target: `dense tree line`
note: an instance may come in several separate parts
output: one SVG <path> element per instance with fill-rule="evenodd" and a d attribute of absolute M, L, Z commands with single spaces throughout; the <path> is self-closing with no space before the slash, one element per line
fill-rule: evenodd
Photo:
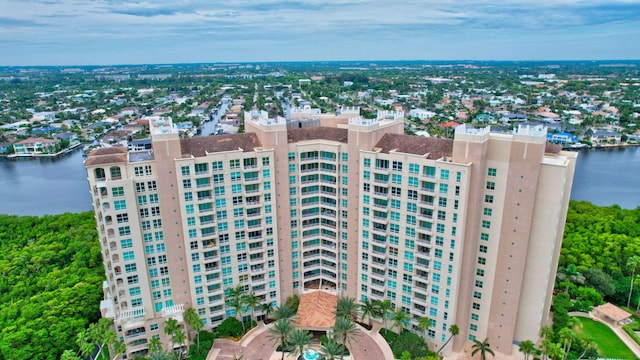
<path fill-rule="evenodd" d="M 570 293 L 580 287 L 589 287 L 595 289 L 608 301 L 624 306 L 627 302 L 631 283 L 631 276 L 634 271 L 633 258 L 640 256 L 640 206 L 633 210 L 623 209 L 616 205 L 605 207 L 596 206 L 588 202 L 578 202 L 572 201 L 569 208 L 558 271 L 560 280 L 566 283 L 558 289 L 568 288 Z M 631 304 L 637 305 L 640 291 L 634 291 Z"/>
<path fill-rule="evenodd" d="M 24 217 L 0 215 L 0 359 L 58 359 L 66 348 L 75 343 L 75 336 L 100 317 L 99 305 L 102 295 L 103 268 L 94 220 L 91 211 L 79 214 L 67 214 L 39 217 Z"/>

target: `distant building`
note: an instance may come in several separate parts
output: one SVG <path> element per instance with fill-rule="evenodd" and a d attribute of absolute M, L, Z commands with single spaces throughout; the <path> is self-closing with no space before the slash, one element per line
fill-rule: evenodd
<path fill-rule="evenodd" d="M 594 144 L 598 145 L 607 144 L 619 144 L 621 141 L 622 134 L 617 132 L 610 131 L 604 130 L 596 130 L 591 137 L 590 141 Z"/>
<path fill-rule="evenodd" d="M 23 155 L 35 155 L 55 153 L 56 151 L 56 146 L 59 142 L 59 140 L 49 139 L 36 137 L 32 137 L 18 142 L 13 144 L 15 154 L 20 156 Z"/>
<path fill-rule="evenodd" d="M 566 145 L 575 144 L 579 142 L 579 139 L 572 134 L 564 132 L 559 132 L 557 133 L 547 134 L 547 141 L 553 143 L 562 145 Z"/>

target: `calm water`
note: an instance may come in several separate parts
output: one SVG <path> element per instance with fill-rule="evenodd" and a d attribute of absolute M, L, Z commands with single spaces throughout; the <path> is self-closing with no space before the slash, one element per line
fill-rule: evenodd
<path fill-rule="evenodd" d="M 0 214 L 25 215 L 33 215 L 58 214 L 68 212 L 74 213 L 92 210 L 91 201 L 88 185 L 86 171 L 83 166 L 82 150 L 78 149 L 68 154 L 56 158 L 0 160 Z"/>
<path fill-rule="evenodd" d="M 0 214 L 27 215 L 38 215 L 81 212 L 91 210 L 91 203 L 81 151 L 79 150 L 56 159 L 40 159 L 0 160 Z M 635 208 L 640 205 L 640 147 L 618 149 L 582 151 L 579 154 L 571 199 L 586 200 L 598 205 L 608 205 L 617 204 L 624 208 Z"/>

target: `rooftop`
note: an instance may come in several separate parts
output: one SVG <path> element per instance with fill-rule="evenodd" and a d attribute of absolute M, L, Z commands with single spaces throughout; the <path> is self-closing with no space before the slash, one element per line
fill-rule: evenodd
<path fill-rule="evenodd" d="M 253 133 L 246 133 L 242 134 L 230 134 L 211 136 L 195 137 L 193 138 L 181 139 L 181 146 L 182 156 L 191 155 L 195 157 L 200 157 L 204 156 L 208 153 L 240 150 L 244 152 L 253 151 L 254 149 L 262 146 L 257 136 Z"/>
<path fill-rule="evenodd" d="M 305 328 L 331 328 L 335 323 L 335 311 L 338 300 L 337 296 L 321 290 L 317 290 L 304 293 L 300 296 L 300 300 L 294 325 Z"/>
<path fill-rule="evenodd" d="M 292 143 L 309 140 L 314 140 L 321 139 L 335 141 L 346 143 L 348 142 L 348 129 L 343 129 L 328 127 L 308 127 L 310 128 L 289 129 L 287 132 L 288 143 Z"/>
<path fill-rule="evenodd" d="M 453 140 L 449 139 L 432 138 L 408 135 L 389 134 L 385 134 L 375 146 L 375 148 L 379 148 L 384 153 L 388 153 L 391 151 L 419 155 L 423 155 L 428 154 L 427 158 L 434 160 L 439 159 L 445 156 L 451 156 L 453 148 Z"/>
<path fill-rule="evenodd" d="M 128 149 L 123 147 L 100 147 L 102 148 L 97 148 L 89 152 L 87 159 L 85 161 L 85 166 L 90 166 L 107 164 L 118 163 L 127 161 L 127 157 Z"/>

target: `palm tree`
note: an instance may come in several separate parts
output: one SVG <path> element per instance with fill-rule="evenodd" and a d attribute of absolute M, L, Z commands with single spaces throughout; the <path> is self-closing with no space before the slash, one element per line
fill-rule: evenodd
<path fill-rule="evenodd" d="M 126 345 L 124 341 L 117 341 L 112 344 L 112 349 L 114 357 L 114 359 L 118 357 L 120 355 L 122 355 L 126 353 Z"/>
<path fill-rule="evenodd" d="M 182 348 L 186 339 L 186 335 L 184 331 L 180 328 L 177 328 L 173 334 L 171 340 L 172 340 L 172 344 L 174 343 L 179 345 L 179 348 L 177 352 L 178 354 L 178 360 L 180 360 L 182 356 L 183 350 L 182 352 Z"/>
<path fill-rule="evenodd" d="M 628 258 L 627 263 L 627 267 L 632 267 L 632 271 L 630 289 L 627 304 L 627 308 L 629 308 L 632 294 L 633 290 L 633 286 L 635 274 L 636 267 L 640 262 L 640 257 L 635 255 Z"/>
<path fill-rule="evenodd" d="M 82 357 L 89 357 L 94 350 L 94 346 L 91 341 L 87 329 L 80 331 L 76 336 L 76 344 L 79 348 L 79 351 Z"/>
<path fill-rule="evenodd" d="M 418 320 L 418 327 L 420 330 L 424 332 L 424 335 L 426 341 L 428 329 L 431 325 L 431 321 L 428 317 L 424 316 L 425 317 L 420 317 Z"/>
<path fill-rule="evenodd" d="M 444 343 L 437 352 L 439 354 L 444 348 L 452 339 L 454 337 L 458 335 L 459 333 L 459 328 L 456 324 L 452 324 L 448 329 L 448 331 L 450 334 L 449 338 Z"/>
<path fill-rule="evenodd" d="M 154 338 L 153 336 L 149 342 L 148 349 L 149 354 L 150 353 L 160 352 L 162 351 L 162 347 L 159 338 L 154 336 Z"/>
<path fill-rule="evenodd" d="M 398 328 L 398 333 L 401 333 L 406 323 L 410 318 L 408 314 L 403 310 L 402 309 L 398 309 L 398 310 L 392 313 L 391 318 L 393 322 L 393 326 Z"/>
<path fill-rule="evenodd" d="M 493 355 L 491 356 L 495 356 L 495 355 L 494 351 L 490 348 L 490 345 L 487 338 L 485 338 L 485 340 L 481 342 L 478 340 L 474 340 L 474 342 L 472 346 L 472 356 L 476 356 L 474 355 L 479 352 L 480 354 L 480 359 L 482 360 L 486 360 L 487 353 Z"/>
<path fill-rule="evenodd" d="M 345 350 L 343 345 L 337 342 L 333 339 L 329 339 L 323 346 L 322 344 L 320 351 L 326 360 L 335 360 L 338 356 L 342 356 L 344 354 Z"/>
<path fill-rule="evenodd" d="M 293 309 L 286 305 L 284 305 L 277 307 L 273 312 L 273 316 L 274 320 L 287 319 L 288 319 L 292 318 L 295 314 L 293 310 Z"/>
<path fill-rule="evenodd" d="M 284 354 L 287 347 L 287 341 L 290 335 L 294 330 L 291 320 L 287 318 L 283 318 L 276 321 L 270 329 L 269 328 L 270 333 L 269 338 L 275 340 L 279 342 L 282 353 L 282 360 L 284 360 Z"/>
<path fill-rule="evenodd" d="M 242 287 L 238 286 L 232 290 L 232 288 L 226 289 L 230 291 L 230 295 L 226 297 L 226 306 L 230 307 L 234 309 L 236 318 L 240 315 L 240 321 L 242 325 L 243 333 L 245 332 L 245 327 L 244 322 L 241 315 L 243 309 L 242 294 Z"/>
<path fill-rule="evenodd" d="M 386 299 L 382 301 L 377 301 L 380 311 L 383 322 L 384 328 L 387 329 L 387 326 L 388 312 L 393 309 L 393 305 L 390 300 Z"/>
<path fill-rule="evenodd" d="M 523 353 L 525 356 L 525 360 L 528 360 L 530 355 L 533 354 L 536 348 L 534 343 L 530 340 L 525 340 L 520 343 L 519 347 L 519 351 Z"/>
<path fill-rule="evenodd" d="M 564 356 L 564 351 L 561 345 L 555 343 L 551 343 L 547 345 L 544 353 L 551 359 L 554 360 L 559 360 L 563 358 Z"/>
<path fill-rule="evenodd" d="M 288 341 L 292 345 L 293 351 L 293 356 L 297 358 L 297 356 L 302 356 L 305 350 L 305 347 L 310 344 L 312 339 L 312 335 L 306 330 L 299 329 L 290 334 Z"/>
<path fill-rule="evenodd" d="M 357 336 L 358 332 L 357 328 L 355 323 L 351 317 L 337 317 L 333 329 L 334 337 L 338 337 L 341 341 L 343 346 L 346 348 L 349 343 Z"/>
<path fill-rule="evenodd" d="M 205 325 L 202 320 L 197 313 L 194 308 L 189 308 L 184 311 L 183 316 L 184 320 L 189 327 L 196 333 L 197 345 L 198 350 L 199 348 L 199 333 Z"/>
<path fill-rule="evenodd" d="M 272 302 L 267 302 L 260 305 L 260 309 L 264 315 L 264 320 L 268 319 L 275 309 L 275 308 Z"/>
<path fill-rule="evenodd" d="M 597 345 L 593 339 L 594 338 L 588 337 L 584 337 L 586 338 L 582 339 L 581 344 L 582 345 L 584 350 L 583 351 L 578 358 L 578 359 L 582 359 L 587 353 L 591 353 L 597 349 Z"/>
<path fill-rule="evenodd" d="M 166 352 L 161 350 L 160 351 L 154 352 L 147 355 L 145 359 L 148 360 L 173 360 L 176 358 L 174 353 L 170 352 Z"/>
<path fill-rule="evenodd" d="M 62 355 L 61 354 L 60 360 L 82 360 L 71 350 L 65 350 Z"/>
<path fill-rule="evenodd" d="M 248 307 L 251 311 L 250 317 L 250 321 L 252 322 L 254 317 L 254 312 L 260 305 L 260 297 L 257 296 L 252 292 L 248 294 L 246 294 L 242 297 L 241 302 Z"/>
<path fill-rule="evenodd" d="M 375 301 L 373 301 L 369 299 L 365 299 L 360 305 L 361 315 L 361 320 L 364 322 L 366 316 L 368 319 L 368 325 L 371 326 L 371 317 L 378 313 L 380 310 L 379 303 Z"/>
<path fill-rule="evenodd" d="M 179 326 L 177 320 L 173 318 L 168 318 L 165 322 L 164 330 L 165 334 L 169 335 L 171 338 L 171 344 L 170 351 L 173 351 L 174 346 L 173 337 L 173 336 L 179 328 Z"/>
<path fill-rule="evenodd" d="M 357 319 L 358 311 L 358 306 L 354 298 L 346 297 L 342 297 L 338 299 L 335 311 L 336 316 L 339 317 L 347 316 L 353 319 Z"/>

